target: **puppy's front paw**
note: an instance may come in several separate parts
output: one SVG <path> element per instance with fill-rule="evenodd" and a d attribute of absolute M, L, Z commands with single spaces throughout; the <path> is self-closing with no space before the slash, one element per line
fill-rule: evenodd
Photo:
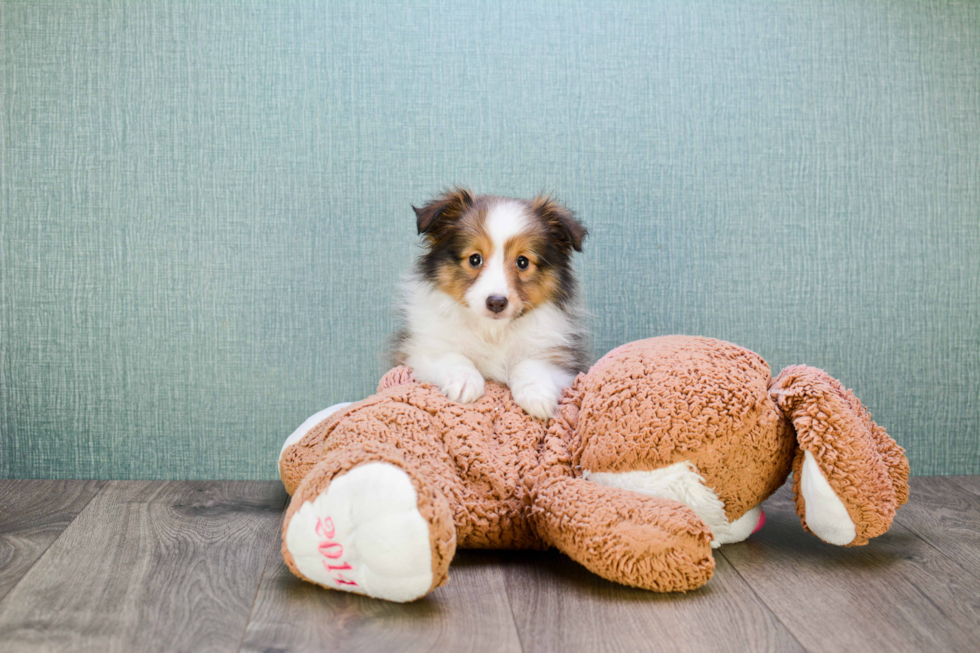
<path fill-rule="evenodd" d="M 458 368 L 447 372 L 444 382 L 440 384 L 440 388 L 447 398 L 454 402 L 465 403 L 472 403 L 484 395 L 485 391 L 485 381 L 481 374 L 474 368 Z"/>
<path fill-rule="evenodd" d="M 512 389 L 513 398 L 517 404 L 533 417 L 544 420 L 548 420 L 554 417 L 558 404 L 560 389 L 553 383 L 528 382 Z"/>

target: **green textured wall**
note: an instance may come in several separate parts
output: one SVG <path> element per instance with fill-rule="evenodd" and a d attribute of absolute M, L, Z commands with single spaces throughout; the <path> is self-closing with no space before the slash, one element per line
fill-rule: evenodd
<path fill-rule="evenodd" d="M 666 333 L 704 334 L 734 341 L 760 352 L 775 369 L 798 361 L 825 368 L 856 392 L 909 453 L 915 474 L 980 473 L 980 8 L 977 2 L 540 2 L 354 3 L 0 2 L 2 269 L 0 273 L 0 477 L 272 478 L 280 442 L 304 417 L 332 403 L 368 395 L 383 369 L 380 353 L 393 322 L 387 305 L 416 248 L 411 207 L 447 184 L 462 182 L 479 191 L 523 195 L 552 190 L 583 216 L 593 232 L 580 267 L 594 320 L 596 354 L 628 340 Z"/>

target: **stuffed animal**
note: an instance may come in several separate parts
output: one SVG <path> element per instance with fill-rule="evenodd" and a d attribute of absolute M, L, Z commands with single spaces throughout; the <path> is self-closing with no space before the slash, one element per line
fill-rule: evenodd
<path fill-rule="evenodd" d="M 688 591 L 707 583 L 714 569 L 712 547 L 743 540 L 763 524 L 762 502 L 784 483 L 792 469 L 796 509 L 804 528 L 830 544 L 860 546 L 889 529 L 896 509 L 908 499 L 908 463 L 903 450 L 870 417 L 856 397 L 823 371 L 805 366 L 787 367 L 774 380 L 761 356 L 735 345 L 709 338 L 670 336 L 632 342 L 611 351 L 563 392 L 556 416 L 546 423 L 533 419 L 515 404 L 507 387 L 488 382 L 485 395 L 471 405 L 451 402 L 434 385 L 415 383 L 408 368 L 395 368 L 382 378 L 377 394 L 356 403 L 338 405 L 311 417 L 285 442 L 279 461 L 281 479 L 292 498 L 284 520 L 282 552 L 287 565 L 297 576 L 325 587 L 401 602 L 417 599 L 444 583 L 456 548 L 556 548 L 607 580 L 656 591 Z"/>

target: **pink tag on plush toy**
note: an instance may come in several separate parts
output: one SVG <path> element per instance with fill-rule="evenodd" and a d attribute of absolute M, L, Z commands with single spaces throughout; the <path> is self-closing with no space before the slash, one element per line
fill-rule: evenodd
<path fill-rule="evenodd" d="M 760 508 L 760 513 L 758 521 L 752 533 L 753 534 L 761 530 L 766 522 L 765 512 Z"/>

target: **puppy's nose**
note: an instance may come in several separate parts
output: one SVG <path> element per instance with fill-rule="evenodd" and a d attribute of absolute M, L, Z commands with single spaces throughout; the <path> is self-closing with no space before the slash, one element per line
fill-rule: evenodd
<path fill-rule="evenodd" d="M 491 296 L 486 299 L 487 308 L 494 313 L 500 313 L 507 307 L 508 299 L 503 296 Z"/>

